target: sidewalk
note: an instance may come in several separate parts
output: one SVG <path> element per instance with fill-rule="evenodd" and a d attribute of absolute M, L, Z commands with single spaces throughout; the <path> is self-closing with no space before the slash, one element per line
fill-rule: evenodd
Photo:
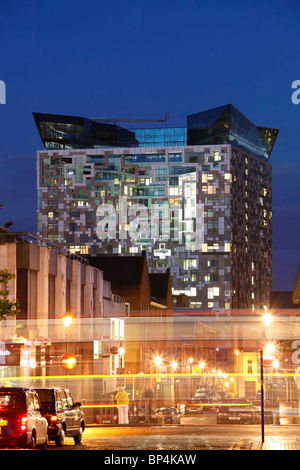
<path fill-rule="evenodd" d="M 253 441 L 252 444 L 248 443 L 248 450 L 273 450 L 271 451 L 278 450 L 300 450 L 300 440 L 298 439 L 288 439 L 284 438 L 268 437 L 270 438 L 265 438 L 265 443 L 264 441 L 263 445 L 261 441 Z M 247 449 L 247 445 L 245 448 Z"/>

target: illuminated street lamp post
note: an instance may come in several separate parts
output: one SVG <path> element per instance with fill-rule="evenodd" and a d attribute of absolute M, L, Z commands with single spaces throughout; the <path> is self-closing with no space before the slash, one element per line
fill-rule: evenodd
<path fill-rule="evenodd" d="M 260 352 L 261 372 L 261 431 L 262 443 L 264 443 L 264 380 L 263 361 L 263 349 L 261 349 Z"/>
<path fill-rule="evenodd" d="M 125 348 L 121 345 L 123 344 L 121 342 L 119 349 L 118 347 L 118 351 L 120 358 L 120 368 L 123 369 L 123 360 L 125 352 Z"/>
<path fill-rule="evenodd" d="M 68 343 L 68 329 L 70 326 L 72 322 L 72 316 L 68 313 L 66 313 L 62 318 L 65 329 L 65 356 L 67 355 L 68 349 L 67 345 Z M 68 372 L 68 367 L 65 367 L 66 373 L 65 372 L 66 378 L 66 386 L 67 388 Z M 62 357 L 64 357 L 63 355 Z"/>
<path fill-rule="evenodd" d="M 264 424 L 264 374 L 263 353 L 263 349 L 260 349 L 260 353 L 261 371 L 261 434 L 262 442 L 263 444 L 265 439 Z M 266 313 L 263 315 L 262 319 L 266 327 L 270 326 L 270 323 L 271 325 L 273 319 L 271 314 L 269 313 L 266 312 L 267 308 L 263 307 Z"/>
<path fill-rule="evenodd" d="M 176 403 L 177 395 L 177 391 L 176 384 L 177 380 L 175 378 L 175 373 L 177 370 L 178 365 L 177 361 L 172 361 L 171 365 L 173 373 L 173 379 L 174 395 L 175 401 Z"/>
<path fill-rule="evenodd" d="M 238 371 L 239 373 L 239 350 L 237 349 L 234 351 L 236 360 L 235 361 L 235 368 L 236 378 L 235 387 L 236 385 L 236 390 L 235 392 L 237 397 L 239 397 L 239 387 L 240 387 Z"/>
<path fill-rule="evenodd" d="M 154 361 L 156 368 L 156 397 L 158 401 L 158 382 L 157 384 L 158 380 L 158 367 L 162 364 L 162 360 L 160 356 L 156 356 L 154 359 Z"/>
<path fill-rule="evenodd" d="M 66 351 L 67 353 L 67 345 L 68 333 L 68 329 L 70 326 L 72 322 L 72 316 L 68 313 L 66 313 L 63 317 L 63 323 L 65 327 L 65 335 Z"/>
<path fill-rule="evenodd" d="M 193 374 L 192 367 L 194 360 L 191 356 L 188 361 L 189 361 L 189 368 L 190 376 L 191 392 L 192 396 L 194 396 L 194 386 L 192 372 Z"/>
<path fill-rule="evenodd" d="M 268 313 L 267 313 L 263 315 L 263 321 L 265 325 L 265 326 L 269 327 L 273 320 L 273 319 L 272 315 Z"/>

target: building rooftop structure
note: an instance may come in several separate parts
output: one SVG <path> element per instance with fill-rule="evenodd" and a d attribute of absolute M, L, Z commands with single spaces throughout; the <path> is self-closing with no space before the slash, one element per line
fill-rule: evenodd
<path fill-rule="evenodd" d="M 275 143 L 279 131 L 276 129 L 256 126 L 231 104 L 226 105 L 187 116 L 187 137 L 188 145 L 207 145 L 230 144 L 252 154 L 263 160 L 268 161 Z"/>
<path fill-rule="evenodd" d="M 126 129 L 115 124 L 118 120 L 112 120 L 111 124 L 108 119 L 99 120 L 73 116 L 39 113 L 32 113 L 44 147 L 50 149 L 67 149 L 117 147 L 148 147 L 209 145 L 230 144 L 254 155 L 263 160 L 268 161 L 270 157 L 279 131 L 273 128 L 256 126 L 230 103 L 216 108 L 188 115 L 185 127 L 161 127 Z"/>
<path fill-rule="evenodd" d="M 34 118 L 43 144 L 45 148 L 53 149 L 60 148 L 71 149 L 107 147 L 132 146 L 137 146 L 138 142 L 136 141 L 134 133 L 117 125 L 103 122 L 98 122 L 94 120 L 82 117 L 60 115 L 40 113 L 33 113 Z"/>

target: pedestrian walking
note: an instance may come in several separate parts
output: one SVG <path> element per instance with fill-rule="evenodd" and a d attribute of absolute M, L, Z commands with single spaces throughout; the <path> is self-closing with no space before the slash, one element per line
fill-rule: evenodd
<path fill-rule="evenodd" d="M 123 386 L 119 386 L 118 389 L 119 390 L 115 397 L 117 401 L 118 415 L 118 423 L 121 424 L 128 424 L 129 422 L 128 418 L 129 398 L 127 392 L 125 391 Z"/>

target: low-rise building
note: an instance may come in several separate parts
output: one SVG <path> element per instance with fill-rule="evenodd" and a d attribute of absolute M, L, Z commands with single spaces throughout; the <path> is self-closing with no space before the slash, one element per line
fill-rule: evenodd
<path fill-rule="evenodd" d="M 15 317 L 11 317 L 0 325 L 1 332 L 0 382 L 5 383 L 16 383 L 28 386 L 31 377 L 38 377 L 37 385 L 45 385 L 45 377 L 57 377 L 50 385 L 60 385 L 66 374 L 62 367 L 61 356 L 68 351 L 76 356 L 76 375 L 93 375 L 97 374 L 108 375 L 115 373 L 115 365 L 111 362 L 109 350 L 113 346 L 118 346 L 121 336 L 112 335 L 113 317 L 120 323 L 128 313 L 128 306 L 122 298 L 112 292 L 111 283 L 104 278 L 103 271 L 90 265 L 87 259 L 71 254 L 46 240 L 28 233 L 14 233 L 2 228 L 0 232 L 0 270 L 6 269 L 17 277 L 9 283 L 10 297 L 19 301 L 19 312 Z M 74 383 L 78 398 L 84 396 L 89 400 L 115 384 L 106 385 L 103 381 L 92 387 L 85 381 Z M 72 316 L 72 326 L 65 328 L 62 317 L 68 313 Z M 99 360 L 94 360 L 96 351 L 108 352 L 96 355 Z"/>

